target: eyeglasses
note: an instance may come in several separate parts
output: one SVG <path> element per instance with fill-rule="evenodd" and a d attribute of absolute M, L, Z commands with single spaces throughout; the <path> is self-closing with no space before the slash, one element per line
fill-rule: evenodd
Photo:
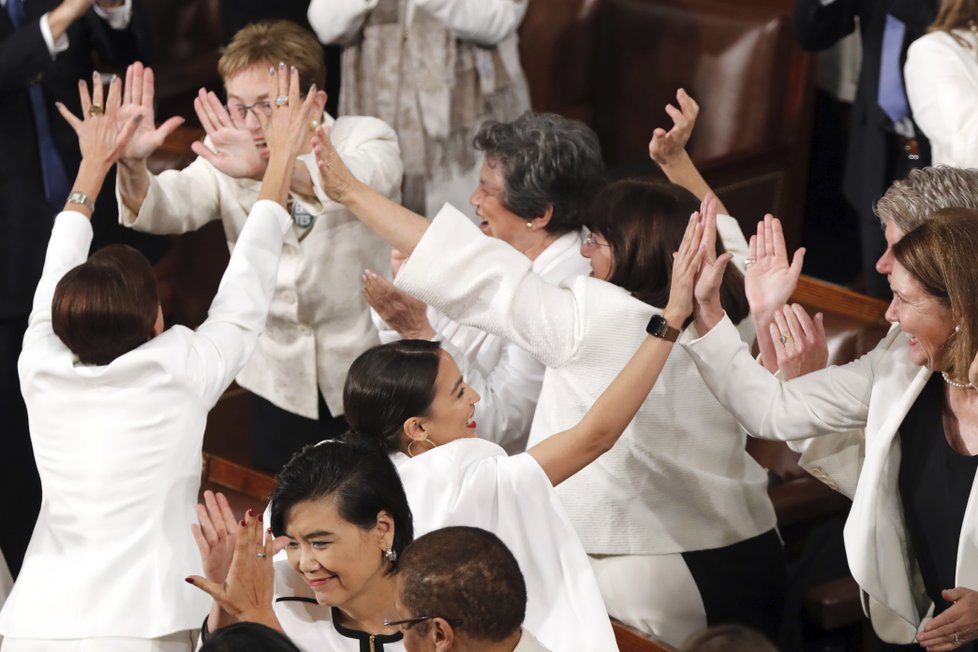
<path fill-rule="evenodd" d="M 266 117 L 271 115 L 272 109 L 272 103 L 268 100 L 261 100 L 250 105 L 236 104 L 228 104 L 227 108 L 230 113 L 235 114 L 242 120 L 246 119 L 249 112 L 253 113 L 259 109 Z"/>
<path fill-rule="evenodd" d="M 402 631 L 406 631 L 415 625 L 422 622 L 438 617 L 439 616 L 422 616 L 400 620 L 389 620 L 385 618 L 383 623 L 385 627 L 399 627 Z M 461 621 L 442 619 L 447 621 L 450 624 L 457 627 L 461 625 Z"/>
<path fill-rule="evenodd" d="M 589 231 L 583 241 L 584 247 L 591 248 L 597 246 L 609 247 L 612 246 L 608 243 L 603 243 L 598 241 L 595 234 Z"/>

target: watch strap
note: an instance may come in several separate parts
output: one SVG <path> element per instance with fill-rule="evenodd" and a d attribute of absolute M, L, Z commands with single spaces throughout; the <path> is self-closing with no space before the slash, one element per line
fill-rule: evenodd
<path fill-rule="evenodd" d="M 66 203 L 80 205 L 86 207 L 89 211 L 94 213 L 94 203 L 85 193 L 78 191 L 72 191 L 67 198 Z"/>

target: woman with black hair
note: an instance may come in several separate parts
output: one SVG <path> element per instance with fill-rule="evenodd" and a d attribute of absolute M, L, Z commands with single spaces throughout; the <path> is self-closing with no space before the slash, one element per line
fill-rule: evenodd
<path fill-rule="evenodd" d="M 271 500 L 268 536 L 263 538 L 262 518 L 249 511 L 240 526 L 218 515 L 219 509 L 209 509 L 212 522 L 205 528 L 220 531 L 223 540 L 208 555 L 201 549 L 207 579 L 194 576 L 187 580 L 216 599 L 201 636 L 208 641 L 210 632 L 239 621 L 260 623 L 284 633 L 302 650 L 404 652 L 401 631 L 383 624 L 396 593 L 395 576 L 398 556 L 413 539 L 412 515 L 398 474 L 388 457 L 377 447 L 367 443 L 343 440 L 326 440 L 297 453 L 279 473 Z M 286 554 L 272 561 L 273 553 L 284 548 Z"/>
<path fill-rule="evenodd" d="M 785 570 L 764 471 L 745 451 L 745 436 L 734 419 L 712 396 L 685 351 L 674 351 L 665 363 L 659 381 L 613 448 L 556 490 L 590 558 L 610 614 L 677 645 L 690 633 L 717 621 L 741 622 L 775 635 L 781 620 Z M 530 451 L 579 421 L 641 343 L 641 329 L 676 340 L 686 320 L 670 325 L 659 307 L 671 280 L 673 242 L 656 249 L 651 243 L 676 231 L 658 226 L 684 222 L 699 203 L 692 194 L 673 185 L 626 181 L 611 185 L 596 198 L 591 233 L 581 250 L 592 262 L 592 277 L 578 277 L 554 287 L 533 274 L 525 258 L 506 244 L 485 237 L 450 205 L 430 222 L 372 192 L 350 175 L 322 133 L 314 144 L 325 191 L 408 257 L 397 277 L 397 286 L 461 323 L 486 330 L 517 344 L 548 365 L 529 439 Z M 726 311 L 743 319 L 747 314 L 740 274 L 731 266 L 726 269 Z M 746 249 L 746 242 L 732 217 L 720 216 L 716 227 L 724 243 Z M 712 265 L 721 255 L 720 243 L 712 241 L 706 254 Z"/>

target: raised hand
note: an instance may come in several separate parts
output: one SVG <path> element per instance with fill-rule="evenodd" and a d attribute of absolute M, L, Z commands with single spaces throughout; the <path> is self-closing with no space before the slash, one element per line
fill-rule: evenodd
<path fill-rule="evenodd" d="M 206 490 L 204 494 L 204 504 L 196 507 L 199 523 L 191 525 L 192 533 L 200 554 L 205 577 L 214 583 L 223 583 L 227 577 L 234 551 L 238 523 L 224 494 Z"/>
<path fill-rule="evenodd" d="M 79 80 L 79 92 L 83 118 L 78 118 L 60 102 L 56 104 L 58 110 L 78 136 L 83 162 L 95 163 L 105 172 L 116 162 L 132 138 L 141 120 L 141 116 L 136 115 L 123 122 L 119 121 L 122 86 L 119 78 L 113 78 L 109 85 L 108 97 L 103 100 L 103 86 L 99 72 L 93 74 L 93 88 L 90 96 L 87 83 L 83 80 Z"/>
<path fill-rule="evenodd" d="M 671 104 L 666 106 L 665 110 L 673 121 L 673 127 L 668 131 L 662 128 L 656 128 L 653 132 L 652 138 L 649 144 L 649 152 L 650 158 L 661 166 L 667 166 L 677 161 L 683 154 L 694 127 L 699 111 L 699 105 L 682 89 L 678 89 L 676 96 L 679 109 Z"/>
<path fill-rule="evenodd" d="M 329 130 L 320 126 L 315 132 L 313 138 L 313 146 L 323 189 L 329 198 L 341 204 L 345 204 L 360 182 L 353 175 L 344 163 L 330 140 Z"/>
<path fill-rule="evenodd" d="M 751 310 L 755 314 L 769 315 L 786 304 L 795 289 L 802 267 L 805 250 L 802 248 L 796 251 L 789 266 L 786 246 L 780 220 L 769 214 L 758 224 L 756 235 L 751 237 L 748 261 L 752 261 L 747 266 L 745 274 L 745 289 Z"/>
<path fill-rule="evenodd" d="M 261 156 L 250 132 L 236 117 L 231 115 L 217 97 L 215 93 L 200 89 L 194 103 L 196 113 L 209 138 L 210 147 L 201 142 L 195 141 L 190 145 L 194 153 L 211 163 L 216 169 L 233 178 L 245 178 L 260 180 L 266 167 L 266 162 Z"/>
<path fill-rule="evenodd" d="M 693 298 L 696 275 L 702 264 L 706 251 L 704 237 L 706 227 L 705 220 L 701 212 L 695 212 L 691 217 L 678 251 L 674 255 L 668 303 L 662 313 L 668 322 L 678 324 L 684 323 L 693 310 Z"/>
<path fill-rule="evenodd" d="M 269 83 L 269 98 L 273 98 L 273 106 L 270 117 L 259 111 L 256 116 L 261 124 L 269 151 L 270 158 L 276 156 L 295 159 L 308 144 L 310 131 L 317 125 L 320 116 L 316 116 L 315 85 L 311 86 L 304 100 L 301 98 L 298 71 L 294 66 L 288 70 L 284 63 L 279 63 L 278 68 L 270 70 Z"/>
<path fill-rule="evenodd" d="M 828 364 L 828 351 L 822 313 L 817 313 L 813 321 L 801 305 L 793 304 L 775 312 L 774 320 L 769 326 L 769 332 L 777 357 L 777 366 L 782 372 L 784 378 L 789 380 L 823 368 Z"/>
<path fill-rule="evenodd" d="M 363 276 L 363 295 L 367 302 L 393 330 L 406 339 L 429 339 L 435 336 L 435 332 L 427 318 L 427 305 L 397 288 L 387 280 L 368 269 Z"/>
<path fill-rule="evenodd" d="M 207 593 L 231 616 L 240 621 L 258 622 L 282 631 L 272 608 L 274 585 L 273 555 L 286 546 L 287 538 L 273 539 L 270 532 L 263 531 L 261 516 L 255 517 L 250 509 L 237 527 L 233 557 L 226 579 L 222 582 L 215 582 L 199 576 L 187 577 L 186 581 Z"/>
<path fill-rule="evenodd" d="M 154 74 L 151 68 L 145 67 L 139 61 L 127 66 L 125 85 L 121 108 L 118 115 L 119 119 L 124 122 L 138 115 L 141 122 L 134 136 L 125 149 L 121 157 L 124 164 L 131 165 L 139 163 L 144 164 L 146 160 L 185 120 L 181 117 L 171 117 L 158 127 L 155 124 L 155 112 L 154 107 L 155 85 Z"/>
<path fill-rule="evenodd" d="M 917 635 L 917 642 L 928 652 L 947 652 L 958 648 L 978 638 L 978 592 L 964 587 L 958 587 L 942 591 L 943 600 L 953 603 L 950 607 L 928 622 Z"/>

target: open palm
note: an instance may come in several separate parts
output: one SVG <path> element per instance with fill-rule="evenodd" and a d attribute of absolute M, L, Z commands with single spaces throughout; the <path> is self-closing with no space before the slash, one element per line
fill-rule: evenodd
<path fill-rule="evenodd" d="M 145 161 L 185 120 L 181 117 L 170 118 L 157 128 L 155 121 L 155 115 L 153 106 L 155 90 L 154 74 L 151 68 L 145 67 L 139 61 L 127 67 L 122 103 L 118 113 L 118 119 L 120 126 L 138 115 L 140 119 L 138 128 L 122 153 L 122 160 L 131 162 L 138 161 Z"/>

